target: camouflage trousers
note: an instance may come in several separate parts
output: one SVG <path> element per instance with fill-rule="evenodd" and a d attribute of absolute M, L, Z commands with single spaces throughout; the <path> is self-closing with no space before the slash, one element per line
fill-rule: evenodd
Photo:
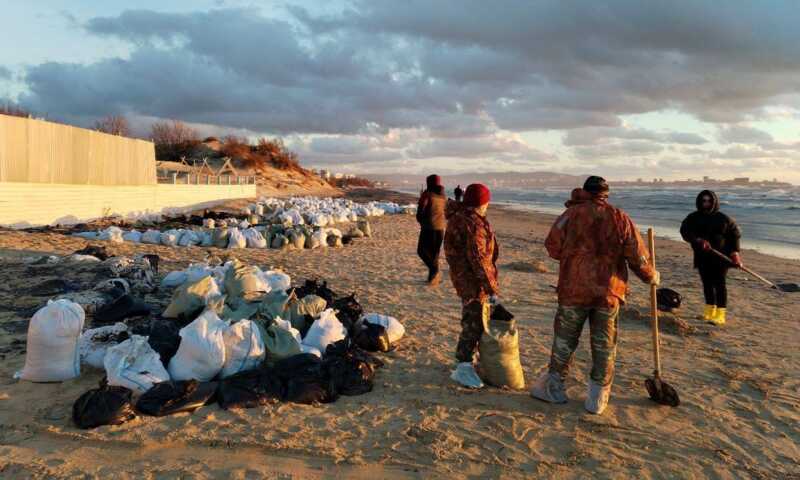
<path fill-rule="evenodd" d="M 490 304 L 477 301 L 473 301 L 463 306 L 461 323 L 462 329 L 458 342 L 456 350 L 456 357 L 459 362 L 470 362 L 472 361 L 484 330 L 484 325 L 488 320 L 490 309 Z"/>
<path fill-rule="evenodd" d="M 554 327 L 554 338 L 549 367 L 549 371 L 558 375 L 564 380 L 567 376 L 585 322 L 588 317 L 590 329 L 590 341 L 592 360 L 591 379 L 598 384 L 603 386 L 611 384 L 613 380 L 618 336 L 618 323 L 619 305 L 612 308 L 575 307 L 559 305 L 555 318 Z"/>

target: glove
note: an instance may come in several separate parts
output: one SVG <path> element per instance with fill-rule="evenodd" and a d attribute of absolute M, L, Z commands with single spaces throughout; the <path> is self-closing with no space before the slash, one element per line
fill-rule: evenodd
<path fill-rule="evenodd" d="M 661 285 L 660 284 L 660 280 L 661 280 L 659 271 L 655 271 L 653 276 L 650 282 L 650 285 L 657 286 Z"/>
<path fill-rule="evenodd" d="M 702 251 L 707 252 L 711 250 L 711 246 L 709 242 L 707 240 L 703 239 L 699 239 L 697 242 L 698 245 Z"/>
<path fill-rule="evenodd" d="M 731 259 L 733 263 L 737 268 L 741 268 L 743 265 L 739 252 L 735 252 L 731 255 Z"/>

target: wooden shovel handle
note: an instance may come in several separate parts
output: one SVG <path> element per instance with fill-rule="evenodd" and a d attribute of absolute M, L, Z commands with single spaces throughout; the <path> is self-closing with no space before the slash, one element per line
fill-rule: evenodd
<path fill-rule="evenodd" d="M 657 299 L 657 285 L 650 284 L 650 299 L 651 321 L 653 353 L 655 368 L 654 376 L 658 378 L 661 369 L 660 356 L 659 325 Z M 655 241 L 655 234 L 653 228 L 648 228 L 648 244 L 651 264 L 654 270 L 656 270 Z"/>
<path fill-rule="evenodd" d="M 731 258 L 719 251 L 715 249 L 711 248 L 710 251 L 722 259 L 726 261 L 732 265 L 736 268 L 740 269 L 748 273 L 761 281 L 767 285 L 773 288 L 777 289 L 777 286 L 773 283 L 759 274 L 744 266 L 739 266 L 735 264 Z"/>

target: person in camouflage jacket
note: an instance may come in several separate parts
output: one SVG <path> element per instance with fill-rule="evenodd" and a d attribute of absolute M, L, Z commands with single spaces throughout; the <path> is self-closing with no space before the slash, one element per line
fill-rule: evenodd
<path fill-rule="evenodd" d="M 592 363 L 588 393 L 585 406 L 589 412 L 599 414 L 606 408 L 613 380 L 617 343 L 617 321 L 620 305 L 625 301 L 629 268 L 644 282 L 658 284 L 660 277 L 650 262 L 649 254 L 636 226 L 626 213 L 607 202 L 609 187 L 602 177 L 589 177 L 582 190 L 587 193 L 573 192 L 573 201 L 567 204 L 567 209 L 555 222 L 544 244 L 550 256 L 559 261 L 558 306 L 554 324 L 554 337 L 549 368 L 535 383 L 531 393 L 536 398 L 554 403 L 565 403 L 567 399 L 563 383 L 567 376 L 585 321 L 589 320 Z"/>
<path fill-rule="evenodd" d="M 462 302 L 462 329 L 456 350 L 456 357 L 459 363 L 451 378 L 465 386 L 479 388 L 483 385 L 474 370 L 473 358 L 489 314 L 489 300 L 498 294 L 498 273 L 496 265 L 499 249 L 495 235 L 485 215 L 491 196 L 488 188 L 480 184 L 472 184 L 466 188 L 463 203 L 449 201 L 446 209 L 447 225 L 444 241 L 445 254 L 450 270 L 450 277 L 453 285 Z"/>

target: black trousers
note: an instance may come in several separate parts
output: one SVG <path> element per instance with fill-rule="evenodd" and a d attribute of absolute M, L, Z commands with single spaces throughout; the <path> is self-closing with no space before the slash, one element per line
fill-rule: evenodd
<path fill-rule="evenodd" d="M 727 295 L 726 278 L 728 267 L 714 264 L 702 264 L 697 267 L 703 284 L 705 303 L 708 305 L 715 305 L 720 308 L 726 308 L 727 304 Z"/>
<path fill-rule="evenodd" d="M 439 271 L 439 257 L 444 236 L 444 230 L 421 229 L 418 243 L 417 252 L 429 271 L 429 282 Z"/>

